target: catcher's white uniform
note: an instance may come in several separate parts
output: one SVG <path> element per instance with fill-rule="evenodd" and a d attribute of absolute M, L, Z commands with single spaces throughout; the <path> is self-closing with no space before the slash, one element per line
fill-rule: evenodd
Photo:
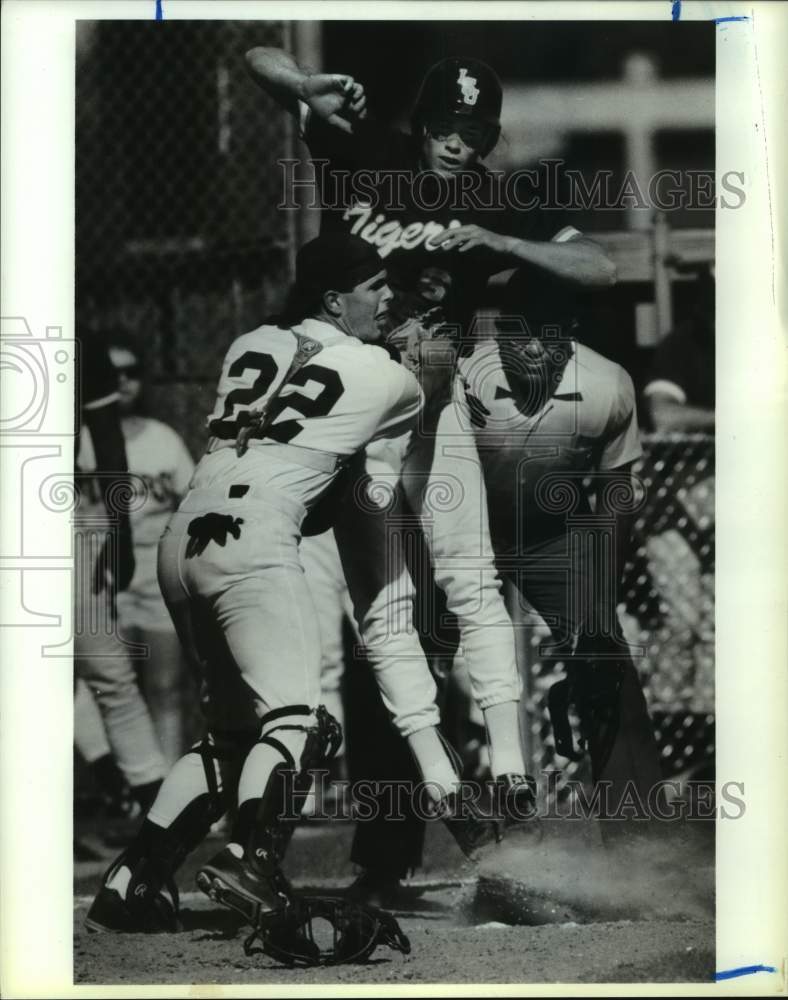
<path fill-rule="evenodd" d="M 500 579 L 494 563 L 483 471 L 472 432 L 472 421 L 461 379 L 453 375 L 453 354 L 445 351 L 447 362 L 440 375 L 449 385 L 427 387 L 428 403 L 416 429 L 403 438 L 374 441 L 367 449 L 367 471 L 379 490 L 394 493 L 398 483 L 426 536 L 436 582 L 446 595 L 448 609 L 458 617 L 461 641 L 460 652 L 476 704 L 481 709 L 519 699 L 520 687 L 511 622 L 503 602 Z M 310 587 L 323 628 L 332 630 L 323 640 L 336 655 L 324 657 L 324 687 L 330 689 L 336 674 L 336 660 L 341 650 L 341 590 L 335 586 L 337 553 L 327 539 L 307 539 L 308 551 L 317 553 L 311 563 Z M 335 528 L 348 583 L 368 559 L 368 544 L 341 516 Z M 385 591 L 374 590 L 385 619 L 401 620 L 401 603 L 413 599 L 410 579 L 391 581 Z M 374 635 L 362 629 L 361 636 L 374 663 L 380 667 L 394 651 L 385 630 Z M 389 511 L 389 549 L 397 517 L 406 528 L 409 519 L 400 506 Z M 418 656 L 418 650 L 399 648 L 395 656 Z M 437 340 L 425 345 L 441 351 Z M 430 396 L 439 397 L 431 408 Z"/>
<path fill-rule="evenodd" d="M 159 547 L 159 580 L 185 649 L 203 666 L 209 692 L 209 724 L 218 731 L 252 725 L 251 703 L 258 714 L 293 704 L 316 705 L 319 699 L 320 641 L 316 615 L 297 550 L 304 516 L 318 505 L 345 462 L 376 438 L 401 437 L 415 422 L 423 399 L 415 378 L 379 347 L 366 345 L 323 322 L 309 318 L 292 329 L 266 325 L 235 340 L 225 359 L 216 406 L 208 422 L 214 437 L 193 478 L 191 488 L 167 528 Z M 344 565 L 360 631 L 374 649 L 386 641 L 386 657 L 373 658 L 383 698 L 404 736 L 438 722 L 434 685 L 412 628 L 412 589 L 397 540 L 392 541 L 387 519 L 394 502 L 388 491 L 378 492 L 366 480 L 355 486 L 356 501 L 336 532 L 344 560 L 350 537 L 364 556 Z M 303 337 L 319 343 L 322 349 L 290 378 L 272 407 L 275 414 L 264 438 L 250 440 L 248 450 L 239 457 L 234 446 L 239 427 L 277 391 Z"/>

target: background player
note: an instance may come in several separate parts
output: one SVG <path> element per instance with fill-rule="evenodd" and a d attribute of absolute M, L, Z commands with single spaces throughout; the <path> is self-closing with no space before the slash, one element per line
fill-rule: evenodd
<path fill-rule="evenodd" d="M 84 330 L 80 337 L 80 385 L 83 427 L 88 430 L 93 447 L 90 457 L 81 446 L 76 453 L 75 483 L 80 496 L 75 514 L 76 532 L 75 557 L 76 577 L 74 658 L 76 676 L 87 684 L 98 705 L 111 752 L 140 809 L 146 811 L 155 796 L 166 769 L 148 709 L 140 691 L 128 647 L 118 636 L 116 618 L 116 596 L 129 585 L 135 570 L 129 511 L 128 467 L 119 413 L 117 378 L 102 339 Z M 94 763 L 103 757 L 103 742 L 85 736 L 86 758 Z M 79 749 L 81 740 L 79 730 L 74 737 Z"/>
<path fill-rule="evenodd" d="M 189 745 L 186 728 L 195 723 L 196 697 L 189 698 L 192 678 L 187 676 L 180 646 L 160 591 L 156 573 L 156 555 L 159 538 L 179 500 L 186 492 L 195 465 L 181 437 L 169 426 L 140 412 L 143 384 L 139 357 L 131 348 L 110 338 L 109 356 L 117 378 L 118 404 L 128 463 L 135 495 L 131 513 L 135 563 L 134 573 L 126 590 L 117 595 L 118 629 L 125 640 L 143 648 L 140 679 L 166 763 L 171 767 Z M 91 434 L 83 427 L 80 445 L 80 461 L 85 470 L 95 466 Z M 90 708 L 79 698 L 75 728 L 80 729 L 83 721 L 90 725 Z"/>

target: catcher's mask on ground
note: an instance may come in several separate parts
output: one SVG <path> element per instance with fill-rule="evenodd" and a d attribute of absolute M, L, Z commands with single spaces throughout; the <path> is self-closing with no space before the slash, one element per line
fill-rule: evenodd
<path fill-rule="evenodd" d="M 247 955 L 263 953 L 288 965 L 320 966 L 366 962 L 378 946 L 383 945 L 406 954 L 410 953 L 410 943 L 391 914 L 373 907 L 352 903 L 340 897 L 300 895 L 293 898 L 293 905 L 275 914 L 267 914 L 244 942 L 244 950 Z"/>

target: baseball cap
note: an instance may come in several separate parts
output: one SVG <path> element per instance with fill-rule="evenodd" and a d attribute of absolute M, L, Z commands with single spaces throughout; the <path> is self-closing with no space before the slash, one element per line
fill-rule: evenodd
<path fill-rule="evenodd" d="M 480 60 L 468 57 L 451 57 L 434 64 L 425 76 L 412 116 L 413 122 L 423 122 L 426 118 L 447 117 L 472 120 L 499 127 L 502 102 L 502 87 L 496 73 L 486 64 Z"/>
<path fill-rule="evenodd" d="M 374 246 L 357 236 L 347 233 L 329 233 L 321 235 L 302 246 L 296 256 L 296 285 L 299 290 L 320 293 L 331 290 L 348 291 L 372 277 L 384 269 L 384 263 Z"/>

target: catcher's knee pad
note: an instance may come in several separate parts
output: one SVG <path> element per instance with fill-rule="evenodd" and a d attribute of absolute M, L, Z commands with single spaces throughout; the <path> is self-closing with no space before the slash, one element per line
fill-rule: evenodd
<path fill-rule="evenodd" d="M 313 710 L 307 705 L 293 705 L 271 711 L 262 718 L 262 733 L 257 742 L 275 749 L 281 758 L 274 767 L 264 788 L 250 847 L 249 855 L 251 863 L 266 868 L 280 863 L 300 815 L 312 783 L 312 771 L 330 759 L 337 753 L 342 741 L 342 729 L 337 720 L 322 705 Z"/>

